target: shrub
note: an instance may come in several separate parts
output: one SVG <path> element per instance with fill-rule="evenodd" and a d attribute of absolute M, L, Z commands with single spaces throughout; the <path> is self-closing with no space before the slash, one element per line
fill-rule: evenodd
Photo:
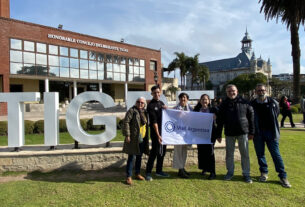
<path fill-rule="evenodd" d="M 34 126 L 35 122 L 34 121 L 26 120 L 24 122 L 25 134 L 33 134 L 34 133 L 34 129 L 35 127 Z"/>
<path fill-rule="evenodd" d="M 298 109 L 298 113 L 302 112 L 301 111 L 301 108 L 300 104 L 294 104 L 296 105 L 292 105 L 292 107 L 296 107 Z"/>
<path fill-rule="evenodd" d="M 38 120 L 40 121 L 36 121 L 34 124 L 34 132 L 40 134 L 40 133 L 44 133 L 44 120 Z"/>
<path fill-rule="evenodd" d="M 123 120 L 118 117 L 117 116 L 116 121 L 117 129 L 122 129 L 123 125 Z"/>
<path fill-rule="evenodd" d="M 297 107 L 295 106 L 291 106 L 291 112 L 294 114 L 298 113 L 299 111 Z"/>
<path fill-rule="evenodd" d="M 7 126 L 7 121 L 0 121 L 0 136 L 6 136 L 7 134 L 8 129 Z"/>
<path fill-rule="evenodd" d="M 93 119 L 92 118 L 88 120 L 87 125 L 88 130 L 98 130 L 103 129 L 101 130 L 105 129 L 105 125 L 93 125 Z"/>
<path fill-rule="evenodd" d="M 88 119 L 80 119 L 80 124 L 84 131 L 88 130 L 87 129 L 87 125 Z"/>
<path fill-rule="evenodd" d="M 64 119 L 60 119 L 59 122 L 59 132 L 67 132 L 66 120 Z"/>

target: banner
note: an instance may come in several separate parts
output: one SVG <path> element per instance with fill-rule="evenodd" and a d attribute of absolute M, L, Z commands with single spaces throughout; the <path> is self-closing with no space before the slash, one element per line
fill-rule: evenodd
<path fill-rule="evenodd" d="M 213 120 L 213 113 L 205 113 L 186 111 L 168 109 L 162 111 L 162 144 L 174 145 L 189 144 L 211 144 L 211 136 Z"/>

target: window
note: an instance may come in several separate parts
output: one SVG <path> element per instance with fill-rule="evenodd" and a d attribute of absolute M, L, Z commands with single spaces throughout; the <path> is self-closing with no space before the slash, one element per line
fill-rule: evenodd
<path fill-rule="evenodd" d="M 22 50 L 22 41 L 20 40 L 15 39 L 11 39 L 10 43 L 11 41 L 11 49 Z"/>
<path fill-rule="evenodd" d="M 141 59 L 140 60 L 136 58 L 134 59 L 129 58 L 128 64 L 129 62 L 129 66 L 128 71 L 129 69 L 128 76 L 128 81 L 136 81 L 141 82 L 145 81 L 145 60 Z"/>
<path fill-rule="evenodd" d="M 157 71 L 157 65 L 156 61 L 152 61 L 151 59 L 150 64 L 150 70 Z"/>
<path fill-rule="evenodd" d="M 36 48 L 37 52 L 42 53 L 46 53 L 46 44 L 40 43 L 36 43 Z"/>
<path fill-rule="evenodd" d="M 34 52 L 34 42 L 26 41 L 24 41 L 24 50 L 26 51 L 30 51 Z"/>
<path fill-rule="evenodd" d="M 58 46 L 53 45 L 49 45 L 49 54 L 58 55 Z"/>
<path fill-rule="evenodd" d="M 68 48 L 66 47 L 60 47 L 60 55 L 63 56 L 68 56 Z"/>

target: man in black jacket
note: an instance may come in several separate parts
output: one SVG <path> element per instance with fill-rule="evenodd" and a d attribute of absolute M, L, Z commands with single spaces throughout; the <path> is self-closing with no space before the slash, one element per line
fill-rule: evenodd
<path fill-rule="evenodd" d="M 259 83 L 256 87 L 257 98 L 250 103 L 253 107 L 255 116 L 255 136 L 253 140 L 260 168 L 261 175 L 258 181 L 266 182 L 268 178 L 268 167 L 267 162 L 265 156 L 265 142 L 271 155 L 282 186 L 285 187 L 290 188 L 291 186 L 287 179 L 287 175 L 285 171 L 284 165 L 279 149 L 279 143 L 280 133 L 278 121 L 279 109 L 279 104 L 275 100 L 270 97 L 267 97 L 265 85 Z"/>
<path fill-rule="evenodd" d="M 248 138 L 249 140 L 253 139 L 254 133 L 254 116 L 253 109 L 246 100 L 239 96 L 238 95 L 238 91 L 236 85 L 231 84 L 226 87 L 227 98 L 223 101 L 219 107 L 218 115 L 217 138 L 221 138 L 222 131 L 223 125 L 225 129 L 226 143 L 226 161 L 227 173 L 224 179 L 227 180 L 231 180 L 234 174 L 234 160 L 235 142 L 237 138 L 238 144 L 241 157 L 242 173 L 244 177 L 245 182 L 252 183 L 252 180 L 250 176 L 250 166 L 248 146 Z"/>

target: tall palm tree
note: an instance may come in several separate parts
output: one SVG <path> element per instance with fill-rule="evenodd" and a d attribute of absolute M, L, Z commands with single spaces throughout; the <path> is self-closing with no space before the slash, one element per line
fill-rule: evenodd
<path fill-rule="evenodd" d="M 201 84 L 202 82 L 203 84 L 203 88 L 206 89 L 205 86 L 206 88 L 206 84 L 209 79 L 209 75 L 210 76 L 208 67 L 205 65 L 199 65 L 199 68 L 197 78 Z"/>
<path fill-rule="evenodd" d="M 299 45 L 299 36 L 298 32 L 300 24 L 304 25 L 305 19 L 305 0 L 259 0 L 259 3 L 262 2 L 261 9 L 260 7 L 260 12 L 264 12 L 267 21 L 274 18 L 275 18 L 277 22 L 280 17 L 282 23 L 286 24 L 288 29 L 290 29 L 291 37 L 292 53 L 291 53 L 293 60 L 293 75 L 294 73 L 293 82 L 293 86 L 294 100 L 298 103 L 300 96 L 300 53 L 301 53 Z"/>
<path fill-rule="evenodd" d="M 181 69 L 180 70 L 181 85 L 184 90 L 185 80 L 185 75 L 187 71 L 186 62 L 186 61 L 188 57 L 182 52 L 181 53 L 175 52 L 176 58 L 169 64 L 168 69 L 169 71 L 173 71 L 177 68 Z"/>
<path fill-rule="evenodd" d="M 197 54 L 193 57 L 188 57 L 186 60 L 187 73 L 188 72 L 192 73 L 191 74 L 191 90 L 193 90 L 193 84 L 195 81 L 198 75 L 199 67 L 199 55 L 201 54 Z"/>

